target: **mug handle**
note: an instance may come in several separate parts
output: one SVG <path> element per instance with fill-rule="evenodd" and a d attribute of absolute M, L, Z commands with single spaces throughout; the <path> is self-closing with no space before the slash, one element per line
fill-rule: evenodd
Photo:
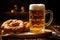
<path fill-rule="evenodd" d="M 47 26 L 48 26 L 52 23 L 53 19 L 53 11 L 49 10 L 46 10 L 46 14 L 50 14 L 50 17 L 49 21 L 44 25 Z"/>

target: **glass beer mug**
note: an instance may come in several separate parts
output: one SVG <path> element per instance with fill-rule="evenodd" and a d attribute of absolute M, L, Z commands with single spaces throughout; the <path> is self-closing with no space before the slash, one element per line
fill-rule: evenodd
<path fill-rule="evenodd" d="M 50 10 L 45 10 L 45 5 L 43 4 L 30 4 L 29 9 L 29 17 L 30 29 L 31 32 L 45 32 L 44 29 L 45 31 L 45 26 L 49 26 L 51 23 L 53 19 L 53 12 Z M 46 24 L 45 22 L 45 18 L 46 14 L 49 14 L 50 12 L 50 19 Z"/>

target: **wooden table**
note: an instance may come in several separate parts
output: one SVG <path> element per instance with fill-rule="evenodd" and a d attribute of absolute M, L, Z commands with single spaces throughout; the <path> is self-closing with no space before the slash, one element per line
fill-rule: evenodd
<path fill-rule="evenodd" d="M 46 29 L 44 33 L 35 33 L 29 32 L 17 34 L 12 34 L 2 35 L 3 38 L 9 38 L 10 40 L 13 39 L 26 39 L 24 40 L 29 39 L 43 39 L 44 37 L 44 39 L 49 37 L 52 36 L 52 31 L 47 29 Z"/>

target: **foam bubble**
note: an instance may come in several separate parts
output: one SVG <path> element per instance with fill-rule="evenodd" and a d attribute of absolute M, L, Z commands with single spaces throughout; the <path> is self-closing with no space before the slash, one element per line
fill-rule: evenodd
<path fill-rule="evenodd" d="M 30 4 L 29 9 L 30 10 L 38 10 L 45 9 L 45 5 L 43 4 Z"/>

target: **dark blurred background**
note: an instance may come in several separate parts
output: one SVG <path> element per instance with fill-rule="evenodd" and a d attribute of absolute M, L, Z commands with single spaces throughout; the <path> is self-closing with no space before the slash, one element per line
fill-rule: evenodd
<path fill-rule="evenodd" d="M 20 12 L 21 5 L 22 6 L 26 7 L 25 8 L 25 12 L 28 12 L 29 10 L 29 4 L 36 4 L 41 3 L 45 4 L 47 11 L 49 9 L 53 11 L 54 15 L 53 13 L 54 17 L 53 23 L 59 25 L 60 25 L 60 1 L 58 0 L 0 0 L 0 22 L 3 22 L 3 20 L 6 21 L 4 20 L 11 19 L 9 18 L 11 17 L 12 19 L 13 17 L 12 16 L 8 17 L 10 16 L 8 15 L 9 16 L 5 16 L 8 14 L 5 14 L 5 12 L 10 12 L 11 9 L 15 9 L 14 8 L 15 3 L 17 6 L 17 11 Z M 16 18 L 21 18 L 22 20 L 22 17 L 20 17 L 22 15 L 16 16 L 15 17 L 13 13 L 13 15 L 15 19 Z M 23 16 L 24 19 L 26 19 L 27 16 L 25 16 L 27 15 Z M 28 19 L 28 18 L 27 17 L 27 19 Z M 25 18 L 24 18 L 24 17 L 25 17 Z"/>

